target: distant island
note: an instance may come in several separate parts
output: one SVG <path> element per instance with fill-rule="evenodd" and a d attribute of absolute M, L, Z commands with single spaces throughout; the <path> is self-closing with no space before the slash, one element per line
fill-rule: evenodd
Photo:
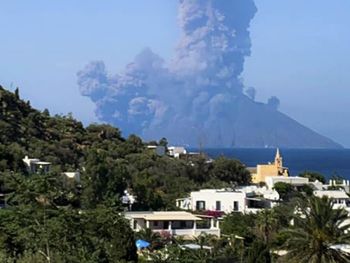
<path fill-rule="evenodd" d="M 274 148 L 278 147 L 285 148 L 304 148 L 323 149 L 343 148 L 341 145 L 326 137 L 319 134 L 267 104 L 256 102 L 244 95 L 240 95 L 234 101 L 230 115 L 220 114 L 204 129 L 198 131 L 197 127 L 189 127 L 186 129 L 175 128 L 179 125 L 175 125 L 168 127 L 165 126 L 152 132 L 159 136 L 165 135 L 170 142 L 177 144 L 183 144 L 197 147 L 212 148 Z"/>

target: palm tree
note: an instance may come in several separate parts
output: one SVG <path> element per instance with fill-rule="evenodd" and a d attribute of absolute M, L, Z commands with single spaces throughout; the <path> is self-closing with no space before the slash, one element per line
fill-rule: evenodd
<path fill-rule="evenodd" d="M 272 210 L 265 209 L 258 213 L 256 219 L 256 224 L 254 230 L 253 230 L 257 238 L 267 246 L 270 246 L 273 239 L 277 231 L 279 222 L 278 222 L 274 211 Z"/>
<path fill-rule="evenodd" d="M 300 201 L 297 207 L 297 212 L 294 217 L 293 226 L 283 232 L 286 234 L 286 240 L 281 247 L 288 253 L 281 258 L 281 262 L 319 263 L 338 262 L 350 262 L 350 254 L 339 249 L 339 245 L 350 244 L 350 236 L 349 229 L 350 225 L 346 221 L 348 218 L 348 213 L 343 209 L 334 209 L 332 200 L 325 197 L 321 198 L 313 197 L 304 201 Z"/>

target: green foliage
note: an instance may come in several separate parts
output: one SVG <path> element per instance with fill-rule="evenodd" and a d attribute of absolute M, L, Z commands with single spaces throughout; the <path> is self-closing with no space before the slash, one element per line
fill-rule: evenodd
<path fill-rule="evenodd" d="M 122 137 L 119 129 L 106 124 L 92 124 L 85 128 L 69 114 L 65 116 L 58 115 L 51 117 L 49 111 L 45 110 L 41 113 L 26 103 L 20 100 L 18 96 L 0 88 L 0 128 L 0 172 L 9 171 L 26 174 L 22 159 L 25 155 L 51 162 L 53 166 L 51 170 L 59 177 L 60 172 L 81 170 L 82 183 L 81 204 L 86 208 L 92 208 L 101 204 L 113 207 L 120 207 L 120 198 L 127 187 L 137 196 L 138 202 L 133 206 L 137 209 L 175 209 L 175 199 L 185 195 L 191 191 L 206 187 L 225 187 L 248 184 L 250 180 L 250 174 L 239 161 L 221 158 L 210 163 L 203 156 L 190 160 L 181 160 L 174 158 L 157 156 L 150 152 L 145 150 L 145 146 L 141 139 L 135 135 L 131 135 L 126 139 Z M 158 144 L 167 147 L 168 142 L 166 138 L 162 138 Z M 0 177 L 0 187 L 3 181 Z"/>
<path fill-rule="evenodd" d="M 127 223 L 119 214 L 108 208 L 99 208 L 91 211 L 87 210 L 84 211 L 67 209 L 59 210 L 51 208 L 43 208 L 39 209 L 28 206 L 21 206 L 8 210 L 0 210 L 0 227 L 2 234 L 0 241 L 1 249 L 2 253 L 11 257 L 20 259 L 29 257 L 41 259 L 44 263 L 44 258 L 50 258 L 52 262 L 114 262 L 118 260 L 132 261 L 136 261 L 136 248 L 134 243 L 133 234 Z"/>
<path fill-rule="evenodd" d="M 249 246 L 248 252 L 247 263 L 268 263 L 272 262 L 270 251 L 270 247 L 265 243 L 260 241 L 261 240 L 254 240 L 251 246 L 250 248 Z"/>
<path fill-rule="evenodd" d="M 275 183 L 274 188 L 279 194 L 280 195 L 280 199 L 285 202 L 288 202 L 296 198 L 302 198 L 309 197 L 313 195 L 313 188 L 309 185 L 305 184 L 300 186 L 294 186 L 290 184 L 282 182 L 279 182 Z"/>
<path fill-rule="evenodd" d="M 163 138 L 160 139 L 158 144 L 161 146 L 164 146 L 166 149 L 168 145 L 168 143 L 167 139 L 163 137 Z"/>
<path fill-rule="evenodd" d="M 27 177 L 21 175 L 11 174 L 6 176 L 6 181 L 14 191 L 8 197 L 9 208 L 0 210 L 0 230 L 2 234 L 0 238 L 0 252 L 8 258 L 12 258 L 18 262 L 107 262 L 136 261 L 137 257 L 133 234 L 129 224 L 119 212 L 114 209 L 103 206 L 99 206 L 93 209 L 86 209 L 74 208 L 69 201 L 68 193 L 61 183 L 59 177 L 50 174 L 34 175 Z M 62 200 L 66 200 L 64 203 L 62 207 Z"/>
<path fill-rule="evenodd" d="M 296 192 L 293 186 L 290 184 L 282 182 L 278 182 L 274 184 L 274 189 L 279 193 L 280 197 L 280 199 L 287 201 L 292 197 L 295 196 L 295 192 Z"/>
<path fill-rule="evenodd" d="M 257 216 L 253 214 L 232 213 L 224 217 L 223 222 L 221 222 L 220 227 L 223 235 L 235 236 L 239 236 L 242 237 L 248 242 L 252 241 L 254 239 L 254 235 L 253 228 L 254 228 Z"/>
<path fill-rule="evenodd" d="M 272 251 L 286 241 L 286 235 L 281 231 L 290 226 L 290 222 L 294 215 L 295 201 L 277 206 L 269 210 L 263 210 L 256 214 L 250 214 L 232 213 L 224 217 L 223 221 L 220 225 L 223 237 L 229 241 L 230 246 L 226 246 L 225 251 L 229 252 L 229 255 L 234 256 L 239 259 L 244 258 L 244 262 L 272 262 Z M 243 262 L 238 260 L 237 260 L 237 262 Z"/>
<path fill-rule="evenodd" d="M 324 184 L 326 183 L 326 179 L 325 176 L 319 173 L 310 171 L 304 171 L 304 172 L 299 174 L 300 177 L 304 177 L 309 179 L 311 182 L 315 182 L 317 180 L 322 183 Z"/>
<path fill-rule="evenodd" d="M 305 195 L 309 197 L 313 195 L 313 188 L 309 185 L 307 184 L 305 184 L 303 185 L 298 188 L 299 192 L 301 192 L 305 194 Z"/>
<path fill-rule="evenodd" d="M 348 213 L 342 209 L 334 209 L 332 199 L 313 197 L 299 202 L 297 212 L 294 216 L 294 225 L 285 230 L 286 238 L 282 248 L 288 251 L 287 255 L 283 257 L 281 262 L 309 262 L 313 263 L 334 262 L 350 262 L 350 255 L 333 246 L 343 244 L 350 244 L 350 234 L 347 232 L 350 226 L 347 222 L 348 218 Z"/>
<path fill-rule="evenodd" d="M 240 185 L 246 185 L 250 183 L 251 182 L 251 178 L 250 174 L 245 168 L 243 164 L 236 160 L 233 160 L 222 157 L 220 157 L 213 162 L 213 168 L 210 173 L 212 177 L 221 181 L 228 183 L 234 183 Z"/>
<path fill-rule="evenodd" d="M 123 138 L 119 129 L 105 124 L 92 124 L 86 128 L 70 114 L 66 116 L 56 115 L 51 117 L 48 110 L 40 112 L 32 108 L 29 102 L 20 101 L 19 93 L 13 94 L 0 87 L 0 193 L 6 193 L 7 208 L 0 210 L 0 262 L 7 262 L 133 262 L 137 260 L 133 233 L 121 214 L 124 208 L 119 200 L 127 188 L 138 199 L 132 208 L 136 210 L 175 210 L 175 199 L 186 195 L 191 191 L 208 187 L 229 187 L 249 184 L 251 179 L 249 173 L 239 161 L 222 158 L 210 162 L 202 155 L 183 160 L 165 156 L 161 157 L 147 150 L 141 139 L 135 135 Z M 258 236 L 256 230 L 257 216 L 232 214 L 223 222 L 223 232 L 228 234 L 228 238 L 219 239 L 208 236 L 200 236 L 195 242 L 213 247 L 212 250 L 201 249 L 197 251 L 179 248 L 178 243 L 168 237 L 155 235 L 147 237 L 147 233 L 140 232 L 139 236 L 152 242 L 152 248 L 167 249 L 169 256 L 164 259 L 163 255 L 152 255 L 154 262 L 209 262 L 233 262 L 246 255 L 243 245 L 250 245 L 253 239 Z M 25 155 L 52 163 L 51 171 L 47 173 L 29 174 L 22 161 Z M 81 174 L 81 185 L 75 184 L 68 187 L 63 177 L 62 172 L 79 170 Z M 167 147 L 168 141 L 163 138 L 156 144 Z M 244 236 L 244 243 L 237 241 L 235 235 Z"/>

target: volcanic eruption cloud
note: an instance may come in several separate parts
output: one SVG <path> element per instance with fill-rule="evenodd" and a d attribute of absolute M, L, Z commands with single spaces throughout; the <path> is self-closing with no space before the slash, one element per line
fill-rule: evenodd
<path fill-rule="evenodd" d="M 236 119 L 237 111 L 235 106 L 242 97 L 247 98 L 243 93 L 244 87 L 240 76 L 243 70 L 245 57 L 250 55 L 251 45 L 249 30 L 250 22 L 257 10 L 253 0 L 179 0 L 178 22 L 181 29 L 181 36 L 172 59 L 167 62 L 147 48 L 135 57 L 133 62 L 127 65 L 122 73 L 111 74 L 107 71 L 103 61 L 94 61 L 90 63 L 77 73 L 79 86 L 81 94 L 90 98 L 96 104 L 96 113 L 99 120 L 113 124 L 122 129 L 127 134 L 135 133 L 148 140 L 153 139 L 158 139 L 165 136 L 172 143 L 196 146 L 200 144 L 207 146 L 230 146 L 235 135 L 232 126 Z"/>

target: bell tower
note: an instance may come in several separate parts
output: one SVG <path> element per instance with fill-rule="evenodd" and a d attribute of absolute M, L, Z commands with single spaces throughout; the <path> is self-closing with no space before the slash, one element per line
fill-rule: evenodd
<path fill-rule="evenodd" d="M 279 148 L 277 148 L 276 153 L 274 165 L 275 164 L 279 170 L 280 169 L 283 167 L 283 159 L 280 154 Z"/>

